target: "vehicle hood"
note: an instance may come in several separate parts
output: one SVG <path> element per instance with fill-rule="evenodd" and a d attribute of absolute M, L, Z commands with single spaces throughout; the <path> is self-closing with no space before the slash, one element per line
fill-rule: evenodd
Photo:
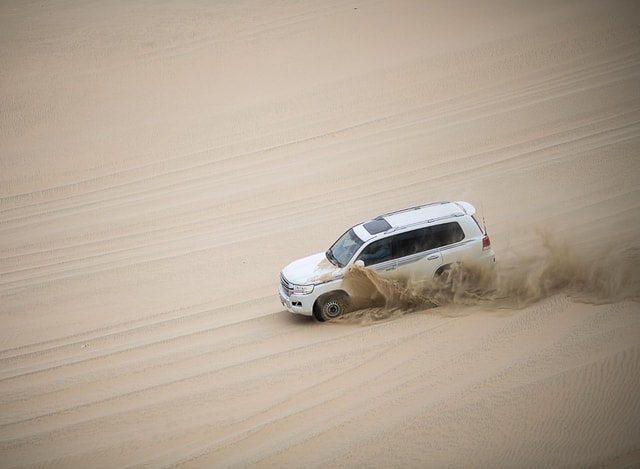
<path fill-rule="evenodd" d="M 343 275 L 343 270 L 330 262 L 326 257 L 325 253 L 319 253 L 303 258 L 299 259 L 286 266 L 282 271 L 285 278 L 291 283 L 302 285 L 323 283 L 334 279 Z"/>

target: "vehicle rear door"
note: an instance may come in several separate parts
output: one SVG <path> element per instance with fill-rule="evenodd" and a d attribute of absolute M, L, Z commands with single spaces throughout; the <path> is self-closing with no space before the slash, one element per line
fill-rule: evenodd
<path fill-rule="evenodd" d="M 421 283 L 431 280 L 437 270 L 443 263 L 442 255 L 438 247 L 434 245 L 430 236 L 431 227 L 425 227 L 394 235 L 394 252 L 397 264 L 396 271 L 396 277 L 407 280 L 413 283 L 417 282 Z"/>

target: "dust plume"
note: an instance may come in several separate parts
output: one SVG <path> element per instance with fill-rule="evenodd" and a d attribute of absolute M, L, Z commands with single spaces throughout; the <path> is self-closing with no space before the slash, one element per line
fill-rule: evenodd
<path fill-rule="evenodd" d="M 529 255 L 509 254 L 502 261 L 498 252 L 496 265 L 491 269 L 472 264 L 455 264 L 438 277 L 428 282 L 413 278 L 397 279 L 383 278 L 371 269 L 354 266 L 345 274 L 345 287 L 352 297 L 353 312 L 350 319 L 375 320 L 389 319 L 412 311 L 448 305 L 481 305 L 498 308 L 520 309 L 557 294 L 564 293 L 576 301 L 598 304 L 627 300 L 640 301 L 640 249 L 636 247 L 622 248 L 605 254 L 584 248 L 578 249 L 546 232 L 539 232 L 539 246 Z"/>

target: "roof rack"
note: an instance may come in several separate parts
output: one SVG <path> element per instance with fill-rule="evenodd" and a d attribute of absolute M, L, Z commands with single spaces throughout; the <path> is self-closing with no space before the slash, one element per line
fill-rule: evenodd
<path fill-rule="evenodd" d="M 386 234 L 414 226 L 424 224 L 429 224 L 438 221 L 443 220 L 454 217 L 460 217 L 466 215 L 462 212 L 452 212 L 452 213 L 438 217 L 433 218 L 425 220 L 421 220 L 416 222 L 405 225 L 393 227 L 383 233 Z"/>
<path fill-rule="evenodd" d="M 443 205 L 451 203 L 452 202 L 446 201 L 442 201 L 438 202 L 435 202 L 416 206 L 412 207 L 391 212 L 386 213 L 378 216 L 376 219 L 381 219 L 385 217 L 397 214 L 421 209 L 426 207 L 439 205 Z"/>

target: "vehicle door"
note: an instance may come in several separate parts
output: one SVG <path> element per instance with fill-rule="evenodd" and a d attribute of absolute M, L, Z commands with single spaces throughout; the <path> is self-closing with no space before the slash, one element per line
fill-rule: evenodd
<path fill-rule="evenodd" d="M 435 244 L 439 247 L 443 257 L 443 263 L 447 265 L 476 259 L 478 250 L 481 249 L 481 238 L 465 238 L 465 232 L 457 221 L 445 223 L 432 227 L 431 235 Z"/>
<path fill-rule="evenodd" d="M 398 234 L 394 236 L 393 248 L 396 262 L 396 276 L 411 283 L 423 283 L 432 279 L 436 271 L 443 263 L 441 252 L 434 243 L 430 235 L 431 227 L 425 227 Z"/>
<path fill-rule="evenodd" d="M 383 277 L 393 277 L 396 270 L 396 262 L 393 251 L 392 238 L 388 237 L 382 239 L 376 240 L 364 247 L 359 255 L 358 254 L 357 260 L 362 261 L 366 267 L 374 269 L 377 273 Z"/>

